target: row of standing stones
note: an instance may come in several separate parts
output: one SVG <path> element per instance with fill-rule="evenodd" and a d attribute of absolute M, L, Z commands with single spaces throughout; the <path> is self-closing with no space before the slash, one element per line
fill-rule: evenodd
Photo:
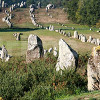
<path fill-rule="evenodd" d="M 71 69 L 75 69 L 78 65 L 78 56 L 77 52 L 70 47 L 63 39 L 60 39 L 59 42 L 59 51 L 58 58 L 56 66 L 56 71 L 68 69 L 70 68 Z M 88 84 L 88 90 L 100 90 L 100 46 L 98 46 L 93 48 L 93 51 L 88 61 L 87 68 Z M 42 57 L 46 57 L 43 55 L 46 54 L 46 50 L 43 49 L 43 47 L 42 40 L 36 35 L 31 35 L 33 34 L 29 35 L 28 40 L 28 48 L 26 54 L 26 62 L 29 63 L 33 62 L 33 61 Z M 3 62 L 5 59 L 5 62 L 8 61 L 11 56 L 9 54 L 8 56 L 7 48 L 6 50 L 5 46 L 2 46 L 1 50 L 0 48 L 0 57 L 2 60 Z M 57 58 L 57 49 L 55 46 L 54 50 L 54 54 L 56 55 Z M 49 52 L 52 52 L 53 48 L 51 48 L 47 51 Z"/>
<path fill-rule="evenodd" d="M 3 18 L 2 19 L 3 22 L 6 22 L 10 29 L 11 27 L 12 29 L 13 25 L 10 20 L 14 17 L 13 14 L 11 14 L 12 11 L 18 8 L 22 8 L 26 7 L 26 2 L 21 1 L 23 2 L 20 3 L 11 5 L 9 11 L 5 10 L 5 13 L 7 16 Z"/>
<path fill-rule="evenodd" d="M 54 26 L 52 25 L 51 25 L 48 27 L 44 27 L 41 25 L 39 25 L 36 21 L 35 16 L 36 15 L 32 14 L 35 10 L 34 6 L 32 5 L 30 5 L 30 12 L 29 10 L 31 21 L 32 19 L 32 23 L 36 26 L 40 28 L 43 28 L 50 31 L 54 31 L 59 32 L 59 33 L 64 35 L 65 36 L 71 37 L 71 33 L 70 32 L 66 33 L 66 32 L 60 29 L 58 30 L 54 30 Z M 99 38 L 95 39 L 97 38 L 92 38 L 92 35 L 91 37 L 90 35 L 88 40 L 85 35 L 81 34 L 80 33 L 79 35 L 77 31 L 74 31 L 74 36 L 72 37 L 80 40 L 83 42 L 88 42 L 96 45 L 100 45 L 100 39 Z M 76 28 L 72 27 L 72 31 L 73 30 Z M 63 24 L 62 26 L 64 26 Z"/>
<path fill-rule="evenodd" d="M 81 40 L 83 42 L 89 42 L 96 45 L 100 45 L 100 39 L 99 38 L 95 39 L 97 38 L 92 38 L 92 35 L 91 37 L 90 35 L 88 40 L 85 35 L 81 34 L 79 34 L 79 36 L 77 31 L 74 31 L 74 38 Z"/>
<path fill-rule="evenodd" d="M 100 90 L 100 67 L 99 69 L 100 65 L 100 46 L 96 46 L 98 47 L 94 47 L 93 52 L 91 56 L 88 61 L 87 73 L 88 77 L 88 90 Z M 56 71 L 62 70 L 70 68 L 75 68 L 76 65 L 77 67 L 78 61 L 78 56 L 77 52 L 70 47 L 63 39 L 60 39 L 59 42 L 59 54 L 56 66 Z M 38 36 L 34 35 L 31 34 L 28 39 L 28 49 L 26 55 L 26 62 L 29 63 L 44 56 L 44 55 L 47 51 L 45 50 L 43 48 L 42 42 L 40 38 Z M 3 46 L 1 49 L 0 53 L 2 61 L 3 60 L 8 61 L 10 56 L 9 56 L 7 51 L 5 47 Z M 82 42 L 86 42 L 86 37 L 83 35 L 78 35 L 78 34 L 75 30 L 74 34 L 74 38 L 80 39 Z M 96 39 L 96 42 L 90 42 L 95 40 L 91 38 L 93 37 L 89 37 L 89 42 L 94 43 L 98 45 L 99 45 L 100 41 L 98 43 Z M 54 31 L 54 27 L 52 26 L 51 25 L 48 29 L 51 31 Z M 65 36 L 65 32 L 61 32 L 60 30 L 60 34 L 64 34 Z M 57 55 L 57 50 L 55 47 L 54 51 L 56 51 L 55 55 L 56 54 Z M 50 52 L 52 51 L 52 49 L 51 47 L 48 51 Z M 13 35 L 16 37 L 16 34 Z M 56 31 L 57 33 L 57 30 Z M 58 31 L 59 33 L 59 30 Z"/>
<path fill-rule="evenodd" d="M 93 48 L 93 51 L 88 61 L 87 68 L 88 84 L 88 90 L 92 91 L 93 90 L 100 90 L 100 46 L 98 46 Z M 78 64 L 78 56 L 77 52 L 70 47 L 63 39 L 60 39 L 59 42 L 59 53 L 57 62 L 56 67 L 56 71 L 68 69 L 70 68 L 71 69 L 75 69 Z M 28 40 L 28 48 L 26 54 L 26 62 L 29 63 L 33 62 L 33 61 L 42 57 L 46 57 L 43 55 L 46 54 L 46 50 L 43 49 L 43 46 L 42 41 L 38 36 L 34 35 L 30 34 L 32 35 L 29 35 Z M 11 56 L 7 54 L 9 53 L 8 52 L 6 48 L 4 47 L 6 46 L 2 46 L 2 48 L 0 48 L 0 57 L 2 60 L 3 62 L 5 59 L 5 62 L 8 61 Z M 54 56 L 58 57 L 57 56 L 57 49 L 55 46 L 54 51 Z M 48 51 L 48 52 L 52 52 L 53 49 L 51 47 Z"/>
<path fill-rule="evenodd" d="M 98 47 L 94 47 L 93 50 L 93 51 L 88 61 L 87 67 L 88 83 L 88 90 L 92 91 L 93 90 L 100 90 L 100 46 L 96 46 Z M 70 47 L 63 39 L 60 39 L 59 42 L 59 53 L 57 62 L 56 67 L 56 71 L 68 69 L 70 68 L 71 69 L 75 69 L 78 65 L 78 56 L 77 52 Z M 31 34 L 28 39 L 28 49 L 26 55 L 26 59 L 27 63 L 29 63 L 44 56 L 44 51 L 42 43 L 42 41 L 38 36 L 34 35 Z M 56 50 L 57 52 L 57 49 Z"/>

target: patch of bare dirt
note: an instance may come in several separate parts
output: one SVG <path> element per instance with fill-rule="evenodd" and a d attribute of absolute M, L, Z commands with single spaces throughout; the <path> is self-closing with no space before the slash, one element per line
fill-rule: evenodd
<path fill-rule="evenodd" d="M 68 24 L 67 14 L 61 9 L 50 9 L 47 14 L 46 10 L 44 9 L 38 9 L 40 10 L 36 10 L 35 13 L 37 21 L 41 23 L 58 23 L 56 22 L 61 23 L 66 23 L 67 22 Z M 52 19 L 50 16 L 48 16 L 48 13 L 51 15 L 52 15 Z"/>

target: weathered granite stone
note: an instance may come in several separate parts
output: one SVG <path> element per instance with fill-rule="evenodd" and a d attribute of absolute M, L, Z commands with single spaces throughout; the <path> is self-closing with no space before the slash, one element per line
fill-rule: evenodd
<path fill-rule="evenodd" d="M 69 31 L 67 35 L 69 37 L 71 37 L 71 33 Z"/>
<path fill-rule="evenodd" d="M 56 66 L 56 71 L 59 71 L 61 69 L 62 70 L 72 68 L 70 69 L 75 69 L 77 65 L 78 61 L 78 54 L 75 52 L 77 51 L 75 51 L 62 39 L 60 39 L 59 42 L 59 55 L 58 60 Z"/>
<path fill-rule="evenodd" d="M 5 60 L 6 61 L 10 60 L 8 58 L 8 52 L 4 45 L 2 47 L 1 54 L 1 58 L 3 62 Z"/>
<path fill-rule="evenodd" d="M 81 40 L 82 42 L 86 42 L 87 41 L 86 36 L 82 35 L 84 36 L 81 36 Z"/>
<path fill-rule="evenodd" d="M 2 8 L 6 7 L 5 6 L 5 2 L 3 0 L 2 2 Z"/>
<path fill-rule="evenodd" d="M 88 83 L 88 89 L 89 91 L 96 90 L 100 90 L 100 46 L 96 46 L 98 47 L 94 47 L 93 50 L 92 54 L 89 59 L 88 62 L 87 69 Z"/>
<path fill-rule="evenodd" d="M 76 31 L 74 31 L 74 38 L 77 38 L 78 40 L 78 32 Z"/>
<path fill-rule="evenodd" d="M 93 38 L 95 39 L 92 39 L 91 43 L 93 44 L 97 44 L 97 39 Z"/>
<path fill-rule="evenodd" d="M 49 51 L 44 49 L 44 55 Z"/>
<path fill-rule="evenodd" d="M 98 37 L 97 40 L 97 45 L 100 45 L 100 39 Z"/>
<path fill-rule="evenodd" d="M 50 54 L 53 50 L 53 48 L 50 48 L 48 51 Z"/>
<path fill-rule="evenodd" d="M 28 63 L 34 61 L 36 59 L 43 57 L 44 53 L 44 52 L 42 44 L 42 40 L 36 35 L 31 35 L 33 34 L 29 35 L 28 40 L 28 49 L 26 55 L 26 62 Z"/>
<path fill-rule="evenodd" d="M 56 57 L 57 57 L 57 49 L 58 48 L 54 47 L 53 55 Z"/>
<path fill-rule="evenodd" d="M 89 36 L 88 42 L 91 42 L 93 40 L 92 36 Z"/>

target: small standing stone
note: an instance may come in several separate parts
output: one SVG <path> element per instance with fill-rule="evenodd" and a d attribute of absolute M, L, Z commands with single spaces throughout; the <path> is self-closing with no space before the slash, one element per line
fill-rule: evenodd
<path fill-rule="evenodd" d="M 58 48 L 54 47 L 53 55 L 56 57 L 57 57 L 57 49 Z"/>
<path fill-rule="evenodd" d="M 74 38 L 77 38 L 78 40 L 78 32 L 76 31 L 74 31 Z"/>

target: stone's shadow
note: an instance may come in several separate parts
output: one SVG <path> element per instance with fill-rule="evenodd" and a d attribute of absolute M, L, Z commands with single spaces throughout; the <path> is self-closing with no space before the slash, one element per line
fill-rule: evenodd
<path fill-rule="evenodd" d="M 32 31 L 40 29 L 41 28 L 0 28 L 0 32 L 21 32 Z"/>

